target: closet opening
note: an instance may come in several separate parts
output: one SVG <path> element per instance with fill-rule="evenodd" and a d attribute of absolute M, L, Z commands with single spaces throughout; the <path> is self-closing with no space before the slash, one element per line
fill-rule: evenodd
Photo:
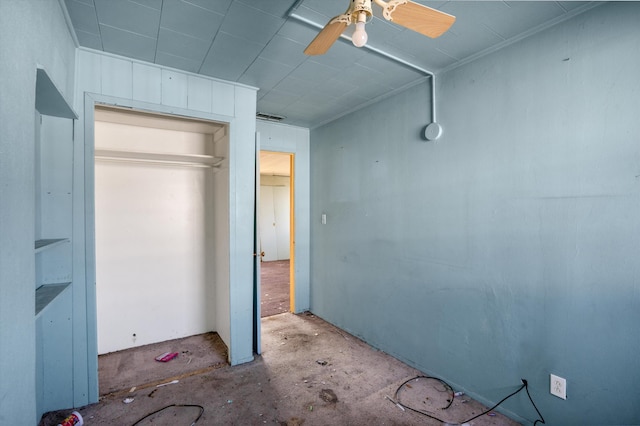
<path fill-rule="evenodd" d="M 229 140 L 228 124 L 107 106 L 97 105 L 95 109 L 95 223 L 97 320 L 99 387 L 101 395 L 136 384 L 154 383 L 228 362 L 228 349 L 216 331 L 229 327 Z M 177 353 L 177 357 L 169 362 L 158 362 L 154 359 L 165 353 Z"/>
<path fill-rule="evenodd" d="M 294 204 L 293 191 L 294 187 L 293 154 L 260 150 L 259 237 L 261 262 L 260 267 L 260 278 L 261 296 L 260 305 L 262 318 L 282 313 L 295 311 L 294 300 L 295 289 L 294 274 L 294 217 L 293 210 Z"/>

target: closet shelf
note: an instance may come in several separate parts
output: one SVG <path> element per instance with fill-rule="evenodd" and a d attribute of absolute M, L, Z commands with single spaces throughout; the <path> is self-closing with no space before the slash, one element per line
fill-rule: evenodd
<path fill-rule="evenodd" d="M 43 285 L 36 289 L 35 308 L 35 315 L 37 316 L 59 295 L 72 283 L 66 281 L 65 283 L 47 284 Z"/>
<path fill-rule="evenodd" d="M 148 163 L 167 164 L 201 167 L 218 167 L 225 158 L 201 154 L 179 154 L 157 153 L 134 151 L 115 150 L 105 149 L 95 149 L 95 158 L 100 160 L 121 161 L 144 162 Z"/>
<path fill-rule="evenodd" d="M 65 242 L 70 242 L 69 238 L 60 238 L 58 239 L 44 239 L 36 240 L 35 243 L 35 253 L 37 253 L 46 249 L 48 249 Z"/>

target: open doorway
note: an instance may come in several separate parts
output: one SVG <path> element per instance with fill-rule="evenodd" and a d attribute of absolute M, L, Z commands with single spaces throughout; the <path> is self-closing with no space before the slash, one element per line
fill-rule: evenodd
<path fill-rule="evenodd" d="M 122 389 L 124 383 L 140 385 L 179 376 L 193 370 L 227 361 L 227 350 L 216 330 L 228 326 L 227 306 L 223 305 L 229 290 L 229 175 L 227 162 L 229 145 L 227 124 L 103 106 L 95 106 L 95 207 L 96 287 L 99 381 L 100 394 Z M 178 354 L 180 361 L 164 365 L 153 360 L 165 352 Z"/>
<path fill-rule="evenodd" d="M 260 305 L 262 318 L 295 310 L 294 302 L 295 286 L 293 270 L 294 262 L 293 237 L 294 233 L 293 166 L 293 154 L 262 150 L 260 156 L 259 236 L 261 262 L 260 273 Z"/>

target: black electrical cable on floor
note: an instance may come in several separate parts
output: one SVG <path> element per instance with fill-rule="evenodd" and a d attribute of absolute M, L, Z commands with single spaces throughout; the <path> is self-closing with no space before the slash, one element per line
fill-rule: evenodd
<path fill-rule="evenodd" d="M 444 423 L 443 421 L 436 417 L 428 413 L 411 407 L 403 404 L 400 402 L 399 393 L 403 387 L 413 380 L 421 379 L 432 379 L 437 381 L 443 384 L 451 393 L 451 398 L 448 400 L 449 404 L 441 409 L 447 409 L 452 405 L 455 395 L 453 390 L 450 385 L 443 380 L 438 378 L 428 376 L 424 376 L 420 375 L 409 379 L 402 383 L 397 389 L 394 395 L 395 403 L 399 406 L 403 408 L 431 418 Z"/>
<path fill-rule="evenodd" d="M 492 407 L 481 413 L 463 422 L 463 423 L 467 423 L 483 415 L 487 414 L 492 411 L 505 401 L 511 397 L 515 395 L 521 391 L 527 386 L 523 383 L 520 388 L 504 398 Z"/>
<path fill-rule="evenodd" d="M 533 426 L 535 426 L 540 421 L 542 424 L 546 424 L 542 415 L 535 404 L 529 392 L 528 388 L 528 384 L 526 380 L 524 379 L 520 379 L 524 382 L 526 392 L 531 402 L 537 413 L 540 418 L 535 421 Z"/>
<path fill-rule="evenodd" d="M 194 426 L 199 420 L 204 412 L 204 407 L 200 405 L 190 404 L 172 404 L 164 407 L 148 414 L 136 421 L 132 426 L 134 426 L 138 424 L 149 417 L 171 407 L 190 407 L 199 408 L 200 412 L 197 417 L 189 426 Z"/>
<path fill-rule="evenodd" d="M 528 397 L 540 418 L 535 421 L 533 425 L 534 426 L 539 422 L 543 424 L 546 424 L 544 419 L 533 400 L 529 392 L 527 379 L 522 379 L 522 384 L 518 389 L 501 400 L 491 408 L 461 423 L 464 424 L 469 422 L 481 416 L 489 413 L 510 398 L 525 389 Z M 417 376 L 402 383 L 397 389 L 394 395 L 395 401 L 391 401 L 401 407 L 425 416 L 429 417 L 442 423 L 448 423 L 434 416 L 422 411 L 403 404 L 402 403 L 399 398 L 399 393 L 406 384 L 413 380 L 421 378 L 434 379 L 440 382 L 448 388 L 453 389 L 444 381 L 437 378 L 425 376 Z M 449 403 L 444 409 L 449 408 L 453 402 L 453 399 L 455 395 L 452 390 L 452 397 Z"/>

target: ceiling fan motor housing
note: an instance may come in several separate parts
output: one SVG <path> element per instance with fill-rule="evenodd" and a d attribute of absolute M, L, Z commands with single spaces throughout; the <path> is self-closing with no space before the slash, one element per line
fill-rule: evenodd
<path fill-rule="evenodd" d="M 360 14 L 361 13 L 365 13 L 367 18 L 367 22 L 371 20 L 373 13 L 371 5 L 371 0 L 352 0 L 350 8 L 347 13 L 349 14 L 353 23 L 356 23 Z"/>

